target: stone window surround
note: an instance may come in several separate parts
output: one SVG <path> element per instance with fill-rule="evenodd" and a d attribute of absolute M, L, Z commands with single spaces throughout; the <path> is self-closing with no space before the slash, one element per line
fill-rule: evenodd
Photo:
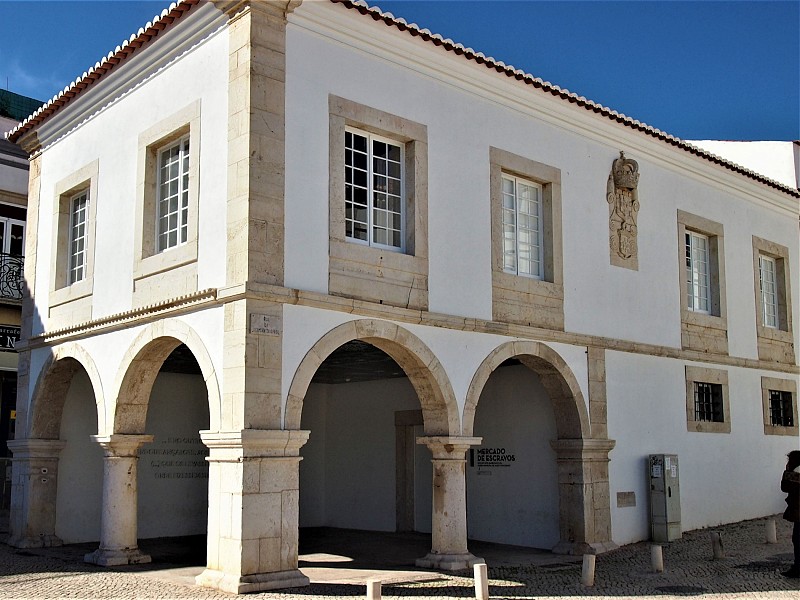
<path fill-rule="evenodd" d="M 330 94 L 329 99 L 329 250 L 330 270 L 342 270 L 350 276 L 349 264 L 369 265 L 366 270 L 377 269 L 401 272 L 424 283 L 423 298 L 415 308 L 427 309 L 428 244 L 428 190 L 427 127 L 422 124 Z M 405 252 L 393 251 L 348 241 L 345 236 L 344 164 L 345 160 L 344 133 L 347 126 L 379 135 L 404 144 Z M 397 281 L 398 301 L 383 296 L 376 291 L 375 297 L 366 297 L 362 286 L 358 292 L 331 284 L 330 294 L 358 297 L 368 300 L 384 302 L 391 305 L 407 305 L 401 299 L 409 297 L 409 287 L 415 285 Z M 362 278 L 365 271 L 359 269 Z"/>
<path fill-rule="evenodd" d="M 686 406 L 687 428 L 688 432 L 717 433 L 731 433 L 731 421 L 729 397 L 728 374 L 726 370 L 690 366 L 686 365 L 685 369 L 686 391 Z M 695 421 L 695 406 L 694 391 L 695 383 L 719 384 L 722 388 L 723 422 Z"/>
<path fill-rule="evenodd" d="M 757 337 L 788 344 L 793 344 L 792 325 L 792 310 L 790 284 L 789 251 L 787 247 L 752 235 L 753 254 L 754 284 Z M 778 328 L 766 327 L 763 322 L 763 316 L 760 283 L 759 255 L 765 255 L 775 259 L 776 269 L 776 284 L 778 296 Z"/>
<path fill-rule="evenodd" d="M 792 436 L 797 437 L 800 433 L 800 423 L 798 423 L 797 388 L 797 381 L 792 379 L 787 379 L 768 377 L 761 377 L 762 405 L 763 410 L 764 430 L 765 435 L 775 435 Z M 789 392 L 792 394 L 792 403 L 793 421 L 794 425 L 790 427 L 773 425 L 771 424 L 770 415 L 770 405 L 769 394 L 770 390 Z"/>
<path fill-rule="evenodd" d="M 95 160 L 55 184 L 55 196 L 53 216 L 52 250 L 49 302 L 50 308 L 90 296 L 93 292 L 93 278 L 95 239 L 95 233 L 99 170 L 99 160 Z M 88 188 L 88 208 L 86 226 L 86 257 L 84 278 L 72 284 L 68 284 L 69 236 L 71 199 L 78 193 Z"/>
<path fill-rule="evenodd" d="M 563 330 L 563 271 L 561 173 L 560 169 L 490 146 L 490 180 L 492 271 L 493 281 L 493 303 L 515 297 L 531 308 L 534 314 L 539 298 L 546 298 L 557 306 L 561 321 L 555 327 L 545 322 L 530 324 Z M 544 272 L 542 280 L 508 273 L 503 269 L 502 177 L 504 173 L 532 181 L 542 186 L 542 196 Z M 530 319 L 520 319 L 526 322 Z"/>
<path fill-rule="evenodd" d="M 198 100 L 142 132 L 138 137 L 135 237 L 133 276 L 135 280 L 197 262 L 198 248 L 199 174 L 200 144 L 200 116 L 201 102 Z M 189 202 L 187 243 L 157 253 L 156 246 L 157 184 L 158 179 L 157 166 L 158 153 L 164 146 L 176 141 L 188 133 L 190 139 L 189 152 Z"/>
<path fill-rule="evenodd" d="M 710 220 L 678 209 L 677 213 L 678 249 L 681 320 L 683 324 L 704 328 L 717 332 L 717 335 L 727 337 L 727 317 L 724 248 L 724 232 L 722 224 Z M 709 237 L 709 257 L 711 308 L 711 314 L 703 313 L 689 310 L 687 300 L 686 277 L 685 235 L 687 230 L 703 234 Z"/>

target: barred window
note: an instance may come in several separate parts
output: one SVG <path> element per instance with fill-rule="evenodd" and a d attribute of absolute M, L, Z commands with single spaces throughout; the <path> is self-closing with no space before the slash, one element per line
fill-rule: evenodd
<path fill-rule="evenodd" d="M 159 151 L 158 167 L 157 238 L 157 250 L 160 252 L 187 242 L 188 230 L 189 196 L 189 135 L 182 138 L 177 142 Z"/>
<path fill-rule="evenodd" d="M 794 427 L 793 410 L 793 402 L 792 393 L 789 391 L 773 390 L 769 390 L 769 409 L 770 421 L 773 426 Z"/>
<path fill-rule="evenodd" d="M 724 422 L 722 391 L 722 385 L 702 382 L 695 382 L 694 387 L 695 415 L 695 421 L 716 422 Z"/>

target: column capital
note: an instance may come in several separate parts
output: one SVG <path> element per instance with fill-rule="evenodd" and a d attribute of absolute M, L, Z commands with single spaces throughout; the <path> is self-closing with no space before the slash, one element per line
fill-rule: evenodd
<path fill-rule="evenodd" d="M 434 459 L 463 459 L 466 452 L 471 446 L 480 445 L 482 441 L 482 437 L 450 436 L 426 436 L 417 438 L 417 444 L 425 444 L 431 451 Z"/>
<path fill-rule="evenodd" d="M 294 457 L 299 457 L 299 450 L 308 441 L 310 430 L 276 430 L 244 429 L 236 431 L 223 431 L 219 432 L 205 431 L 200 432 L 202 441 L 210 449 L 209 461 L 240 461 L 245 458 Z"/>
<path fill-rule="evenodd" d="M 13 459 L 52 458 L 57 458 L 62 450 L 66 445 L 66 442 L 61 440 L 39 439 L 23 439 L 7 440 L 7 448 L 13 453 Z"/>
<path fill-rule="evenodd" d="M 558 460 L 582 460 L 586 459 L 603 460 L 608 460 L 608 454 L 616 445 L 616 440 L 598 439 L 558 439 L 550 442 L 551 446 L 556 453 Z"/>
<path fill-rule="evenodd" d="M 104 451 L 105 457 L 125 457 L 134 458 L 138 456 L 138 451 L 142 444 L 153 442 L 154 435 L 136 434 L 112 434 L 105 436 L 90 436 L 92 440 L 100 444 Z"/>

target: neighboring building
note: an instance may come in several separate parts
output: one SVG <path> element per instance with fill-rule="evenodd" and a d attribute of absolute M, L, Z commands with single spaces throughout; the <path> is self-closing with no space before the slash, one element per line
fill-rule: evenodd
<path fill-rule="evenodd" d="M 28 154 L 16 145 L 6 140 L 4 134 L 43 104 L 39 101 L 5 90 L 0 90 L 0 509 L 8 509 L 10 501 L 11 481 L 10 455 L 6 445 L 7 440 L 13 439 L 17 388 L 17 356 L 15 346 L 20 334 L 21 310 L 24 283 L 23 274 L 28 175 Z"/>
<path fill-rule="evenodd" d="M 452 570 L 472 563 L 467 538 L 582 553 L 649 538 L 648 455 L 678 454 L 681 513 L 678 531 L 777 513 L 783 500 L 776 487 L 787 451 L 798 445 L 797 396 L 798 192 L 656 130 L 358 2 L 183 1 L 172 7 L 9 134 L 31 154 L 31 187 L 21 361 L 10 544 L 20 547 L 100 540 L 89 561 L 103 565 L 143 562 L 136 539 L 208 533 L 207 566 L 198 583 L 236 592 L 302 585 L 308 580 L 298 570 L 298 525 L 431 533 L 431 552 L 418 564 Z"/>
<path fill-rule="evenodd" d="M 784 185 L 795 188 L 800 188 L 800 141 L 741 141 L 693 140 L 688 143 L 768 177 Z"/>

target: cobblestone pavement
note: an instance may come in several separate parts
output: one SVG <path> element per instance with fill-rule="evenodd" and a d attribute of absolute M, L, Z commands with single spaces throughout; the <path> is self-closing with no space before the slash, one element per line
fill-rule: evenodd
<path fill-rule="evenodd" d="M 586 588 L 580 584 L 581 563 L 565 561 L 489 568 L 491 598 L 548 600 L 583 596 L 620 600 L 627 598 L 664 599 L 694 597 L 718 599 L 800 599 L 800 580 L 783 578 L 779 572 L 788 568 L 792 559 L 789 524 L 778 518 L 778 544 L 765 544 L 765 518 L 712 529 L 722 533 L 726 557 L 720 560 L 711 560 L 710 530 L 686 532 L 681 540 L 665 545 L 663 550 L 665 573 L 652 573 L 649 543 L 633 544 L 597 557 L 595 586 Z M 82 563 L 71 548 L 39 550 L 17 550 L 0 543 L 0 598 L 11 600 L 65 599 L 69 598 L 102 599 L 232 599 L 231 595 L 192 586 L 187 567 L 170 569 L 171 564 L 105 569 Z M 435 576 L 434 580 L 383 585 L 383 597 L 456 598 L 475 597 L 470 570 L 459 573 Z M 366 588 L 361 585 L 313 584 L 304 588 L 249 595 L 247 599 L 274 599 L 291 598 L 321 600 L 328 598 L 364 598 Z"/>

